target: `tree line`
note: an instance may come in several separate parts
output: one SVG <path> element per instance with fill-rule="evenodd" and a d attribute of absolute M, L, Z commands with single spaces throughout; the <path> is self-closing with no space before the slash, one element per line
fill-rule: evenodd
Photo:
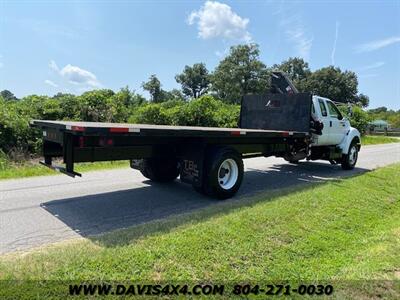
<path fill-rule="evenodd" d="M 186 65 L 181 73 L 176 75 L 175 79 L 181 86 L 181 90 L 164 91 L 160 81 L 154 73 L 148 80 L 142 84 L 143 89 L 149 92 L 152 101 L 158 103 L 175 97 L 187 99 L 197 98 L 205 94 L 209 94 L 228 103 L 240 103 L 241 97 L 247 94 L 256 94 L 268 92 L 270 88 L 270 73 L 274 70 L 280 70 L 286 72 L 300 92 L 310 92 L 340 102 L 352 102 L 367 108 L 369 101 L 368 96 L 358 93 L 358 82 L 356 74 L 351 71 L 343 71 L 339 68 L 332 66 L 325 67 L 312 72 L 307 62 L 300 58 L 290 58 L 282 63 L 267 67 L 260 59 L 260 51 L 257 44 L 245 44 L 231 47 L 228 55 L 222 59 L 213 72 L 209 72 L 204 63 L 197 63 L 191 66 Z"/>
<path fill-rule="evenodd" d="M 188 100 L 197 98 L 203 95 L 208 94 L 226 103 L 239 104 L 242 96 L 248 94 L 256 94 L 268 92 L 270 88 L 270 73 L 274 70 L 280 70 L 286 72 L 300 92 L 310 92 L 340 102 L 352 102 L 367 108 L 369 101 L 368 96 L 358 93 L 358 81 L 355 73 L 347 70 L 343 72 L 339 67 L 330 66 L 319 69 L 314 72 L 310 70 L 308 63 L 301 58 L 291 58 L 281 63 L 268 67 L 261 61 L 259 46 L 255 44 L 246 44 L 231 47 L 228 55 L 220 61 L 213 72 L 209 71 L 204 63 L 196 63 L 191 66 L 186 65 L 181 73 L 176 75 L 174 80 L 181 85 L 181 90 L 175 89 L 168 91 L 164 90 L 160 81 L 154 73 L 147 81 L 142 83 L 141 87 L 150 93 L 150 102 L 158 103 L 170 100 Z M 0 95 L 6 100 L 18 100 L 9 90 L 3 90 Z M 60 98 L 65 94 L 58 94 L 52 98 Z M 99 90 L 100 98 L 105 91 Z M 140 99 L 139 94 L 135 98 Z M 108 90 L 107 94 L 112 94 Z"/>

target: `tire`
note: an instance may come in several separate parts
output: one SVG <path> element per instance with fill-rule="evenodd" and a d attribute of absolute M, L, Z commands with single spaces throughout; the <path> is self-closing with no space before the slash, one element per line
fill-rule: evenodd
<path fill-rule="evenodd" d="M 229 148 L 222 148 L 213 150 L 206 158 L 202 187 L 195 189 L 209 196 L 219 199 L 226 199 L 232 197 L 239 190 L 243 177 L 244 170 L 243 161 L 240 154 Z"/>
<path fill-rule="evenodd" d="M 343 170 L 350 170 L 354 169 L 355 166 L 358 158 L 358 148 L 357 143 L 354 139 L 351 143 L 347 154 L 343 155 L 342 158 L 341 166 Z"/>
<path fill-rule="evenodd" d="M 168 158 L 162 157 L 164 158 L 153 158 L 143 159 L 143 162 L 141 170 L 142 175 L 151 180 L 157 182 L 170 182 L 176 179 L 179 175 L 178 161 L 174 158 Z"/>

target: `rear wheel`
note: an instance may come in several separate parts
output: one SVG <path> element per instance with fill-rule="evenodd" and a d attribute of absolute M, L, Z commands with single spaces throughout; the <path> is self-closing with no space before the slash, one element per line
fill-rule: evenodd
<path fill-rule="evenodd" d="M 168 158 L 162 157 L 160 158 L 153 158 L 143 159 L 143 163 L 141 167 L 141 171 L 142 175 L 151 180 L 157 182 L 169 182 L 175 180 L 179 175 L 178 161 L 174 158 Z"/>
<path fill-rule="evenodd" d="M 221 199 L 226 199 L 231 197 L 239 190 L 243 177 L 243 162 L 240 154 L 230 148 L 215 149 L 206 159 L 202 187 L 195 189 L 209 196 Z"/>
<path fill-rule="evenodd" d="M 350 170 L 354 168 L 356 164 L 358 157 L 358 148 L 357 143 L 354 139 L 351 143 L 347 154 L 343 155 L 341 165 L 343 170 Z"/>

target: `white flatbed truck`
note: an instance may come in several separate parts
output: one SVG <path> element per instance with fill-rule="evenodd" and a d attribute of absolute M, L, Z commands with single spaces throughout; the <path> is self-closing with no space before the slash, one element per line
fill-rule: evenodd
<path fill-rule="evenodd" d="M 273 156 L 280 157 L 292 163 L 296 163 L 300 160 L 327 160 L 334 164 L 339 164 L 346 170 L 353 169 L 356 164 L 361 145 L 360 134 L 340 112 L 331 100 L 306 93 L 299 93 L 285 75 L 274 71 L 272 81 L 272 93 L 261 95 L 249 95 L 242 98 L 239 128 L 228 128 L 126 124 L 91 122 L 32 120 L 30 125 L 40 129 L 43 134 L 43 165 L 59 171 L 73 177 L 82 175 L 74 171 L 74 163 L 87 162 L 121 160 L 129 160 L 132 168 L 140 170 L 145 177 L 153 181 L 162 182 L 172 181 L 179 177 L 182 181 L 193 185 L 196 190 L 214 198 L 223 199 L 232 197 L 240 187 L 244 173 L 243 159 L 260 156 Z M 51 160 L 56 157 L 62 157 L 66 167 L 54 166 Z"/>

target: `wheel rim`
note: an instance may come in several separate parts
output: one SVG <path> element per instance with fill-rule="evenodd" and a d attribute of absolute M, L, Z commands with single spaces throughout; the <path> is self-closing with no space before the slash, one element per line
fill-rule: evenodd
<path fill-rule="evenodd" d="M 237 181 L 239 172 L 238 171 L 238 166 L 235 160 L 231 159 L 225 159 L 221 164 L 218 171 L 218 182 L 221 188 L 227 190 L 231 189 L 236 183 Z"/>
<path fill-rule="evenodd" d="M 354 165 L 355 164 L 357 160 L 358 152 L 356 148 L 356 146 L 352 146 L 349 152 L 349 161 L 350 165 Z"/>

